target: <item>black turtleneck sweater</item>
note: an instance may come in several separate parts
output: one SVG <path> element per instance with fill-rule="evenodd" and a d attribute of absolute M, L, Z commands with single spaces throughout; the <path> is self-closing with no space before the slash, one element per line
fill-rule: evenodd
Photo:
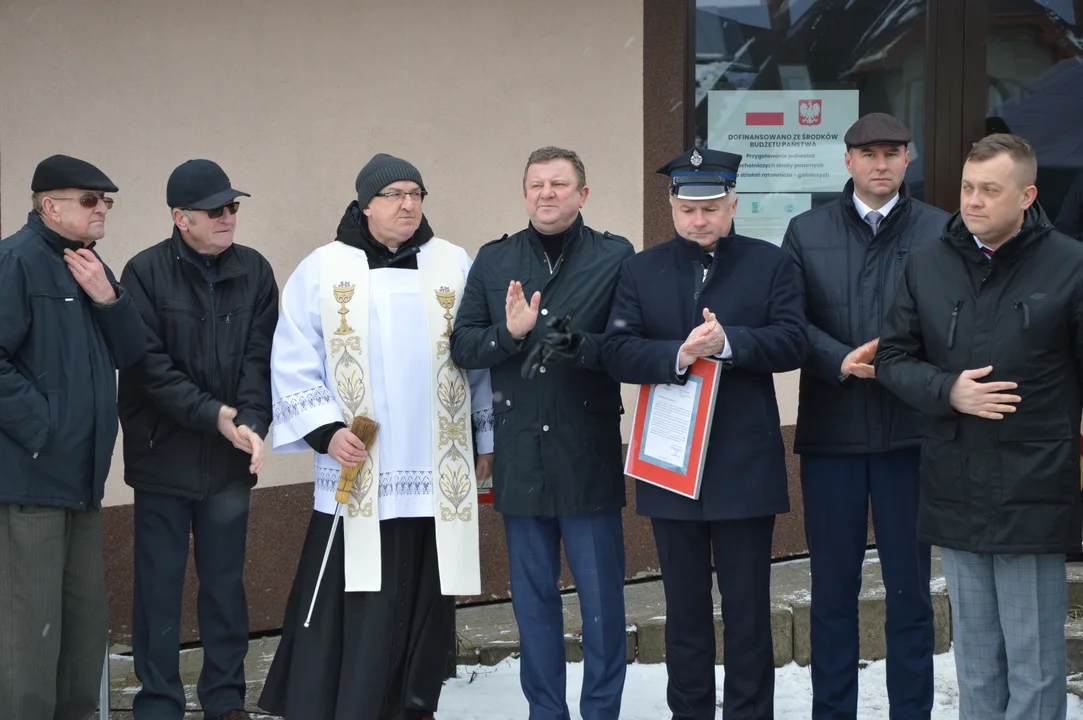
<path fill-rule="evenodd" d="M 550 267 L 555 267 L 557 263 L 562 255 L 564 243 L 568 232 L 568 230 L 552 235 L 544 234 L 535 228 L 534 231 L 541 243 L 544 251 L 549 261 Z"/>

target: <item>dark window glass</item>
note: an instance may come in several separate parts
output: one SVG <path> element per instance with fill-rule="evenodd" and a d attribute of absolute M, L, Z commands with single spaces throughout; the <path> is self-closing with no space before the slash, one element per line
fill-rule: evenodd
<path fill-rule="evenodd" d="M 1038 160 L 1038 200 L 1060 230 L 1083 239 L 1083 41 L 1083 3 L 1078 0 L 991 0 L 987 49 L 988 94 L 986 132 L 1012 132 L 1028 139 L 1035 148 Z"/>
<path fill-rule="evenodd" d="M 913 197 L 924 198 L 923 166 L 925 21 L 926 0 L 697 0 L 695 14 L 695 144 L 743 154 L 737 190 L 746 198 L 738 208 L 739 231 L 778 243 L 789 216 L 838 196 L 849 177 L 845 167 L 843 134 L 859 116 L 871 112 L 888 112 L 907 124 L 912 137 L 906 181 Z"/>

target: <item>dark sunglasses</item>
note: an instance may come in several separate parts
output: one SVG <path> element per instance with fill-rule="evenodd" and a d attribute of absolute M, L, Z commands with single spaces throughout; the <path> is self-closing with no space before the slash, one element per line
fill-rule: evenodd
<path fill-rule="evenodd" d="M 114 198 L 102 197 L 90 194 L 86 194 L 78 197 L 55 197 L 49 196 L 54 200 L 71 200 L 78 201 L 81 207 L 88 209 L 92 209 L 96 208 L 99 202 L 103 202 L 107 209 L 112 209 L 114 202 Z"/>
<path fill-rule="evenodd" d="M 206 213 L 209 219 L 219 219 L 227 210 L 230 215 L 236 215 L 239 209 L 240 204 L 238 201 L 234 201 L 214 209 L 202 211 Z M 187 210 L 191 211 L 194 210 L 190 208 Z"/>

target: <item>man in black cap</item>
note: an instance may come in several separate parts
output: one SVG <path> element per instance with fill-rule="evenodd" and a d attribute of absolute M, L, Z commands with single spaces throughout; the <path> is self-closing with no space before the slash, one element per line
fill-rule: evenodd
<path fill-rule="evenodd" d="M 725 669 L 722 716 L 728 720 L 773 718 L 774 664 L 770 614 L 770 574 L 774 517 L 789 510 L 785 457 L 772 375 L 797 369 L 806 358 L 804 319 L 791 261 L 776 245 L 732 233 L 738 199 L 735 192 L 740 155 L 697 147 L 657 170 L 670 178 L 670 201 L 676 237 L 624 262 L 606 332 L 603 356 L 606 369 L 619 381 L 634 384 L 685 384 L 692 364 L 702 357 L 722 364 L 699 493 L 696 500 L 641 481 L 637 482 L 637 510 L 652 519 L 667 605 L 666 650 L 669 706 L 676 720 L 710 720 L 716 716 L 715 640 L 710 568 L 716 569 L 724 629 Z"/>
<path fill-rule="evenodd" d="M 131 298 L 93 248 L 105 235 L 105 219 L 117 188 L 95 165 L 59 154 L 40 162 L 32 180 L 33 206 L 25 226 L 0 244 L 0 493 L 0 637 L 0 717 L 27 720 L 81 720 L 95 709 L 108 636 L 108 613 L 102 554 L 101 501 L 117 432 L 115 371 L 138 360 L 144 348 L 142 323 Z"/>
<path fill-rule="evenodd" d="M 811 671 L 813 687 L 813 719 L 855 719 L 857 711 L 859 644 L 857 603 L 868 536 L 867 519 L 871 501 L 880 566 L 887 593 L 887 686 L 893 718 L 927 718 L 933 701 L 933 615 L 930 597 L 930 547 L 917 542 L 919 432 L 916 413 L 877 383 L 872 363 L 882 325 L 906 259 L 914 250 L 939 238 L 948 215 L 911 197 L 905 182 L 910 134 L 905 125 L 888 114 L 874 113 L 862 117 L 845 133 L 845 163 L 852 177 L 838 198 L 791 219 L 782 245 L 793 257 L 808 319 L 809 356 L 800 378 L 800 398 L 794 452 L 800 454 L 805 526 L 813 580 L 811 615 Z"/>
<path fill-rule="evenodd" d="M 520 635 L 521 684 L 533 718 L 567 718 L 563 609 L 559 584 L 562 543 L 581 601 L 585 674 L 579 708 L 584 720 L 607 720 L 619 717 L 626 669 L 626 622 L 624 609 L 625 555 L 621 510 L 626 502 L 620 430 L 621 388 L 601 367 L 600 346 L 621 262 L 635 253 L 628 239 L 586 227 L 581 212 L 589 194 L 583 162 L 576 152 L 547 145 L 533 152 L 527 160 L 522 188 L 529 220 L 528 228 L 482 246 L 473 267 L 451 339 L 452 357 L 463 367 L 491 369 L 495 404 L 495 507 L 503 516 L 507 539 L 513 604 Z"/>
<path fill-rule="evenodd" d="M 278 312 L 278 289 L 270 264 L 257 250 L 233 243 L 240 197 L 221 168 L 209 160 L 189 160 L 174 170 L 166 186 L 166 201 L 172 212 L 173 236 L 133 256 L 121 275 L 146 323 L 147 350 L 141 362 L 120 374 L 119 409 L 124 432 L 125 481 L 135 489 L 134 518 L 135 577 L 132 636 L 135 671 L 143 686 L 132 702 L 135 720 L 181 720 L 185 711 L 185 693 L 178 673 L 182 594 L 191 534 L 199 580 L 198 614 L 205 659 L 197 693 L 206 719 L 231 720 L 246 718 L 244 660 L 248 646 L 248 617 L 243 578 L 250 491 L 262 464 L 263 442 L 271 422 L 270 349 Z"/>

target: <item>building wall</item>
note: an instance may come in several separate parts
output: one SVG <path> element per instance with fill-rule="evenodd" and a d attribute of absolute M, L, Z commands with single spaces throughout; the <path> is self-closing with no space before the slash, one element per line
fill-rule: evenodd
<path fill-rule="evenodd" d="M 307 252 L 332 239 L 360 167 L 376 152 L 389 152 L 416 163 L 430 191 L 424 210 L 437 234 L 475 251 L 485 242 L 525 226 L 521 179 L 527 154 L 545 144 L 576 148 L 584 158 L 592 191 L 584 213 L 589 225 L 625 235 L 638 247 L 643 247 L 643 4 L 637 0 L 523 2 L 406 0 L 390 3 L 350 0 L 316 0 L 303 4 L 271 0 L 238 0 L 226 6 L 210 0 L 43 3 L 38 0 L 6 0 L 0 6 L 0 237 L 18 230 L 29 207 L 29 180 L 37 162 L 53 152 L 74 155 L 98 164 L 121 189 L 99 250 L 117 274 L 131 255 L 171 233 L 165 182 L 172 168 L 193 156 L 215 159 L 251 198 L 243 200 L 236 241 L 257 248 L 272 261 L 280 286 Z M 253 631 L 278 627 L 311 508 L 310 455 L 270 455 L 253 497 L 247 576 Z M 105 498 L 106 551 L 115 640 L 124 641 L 130 616 L 132 494 L 123 482 L 119 444 Z M 502 526 L 488 507 L 482 514 L 484 594 L 482 599 L 507 596 Z M 653 547 L 645 525 L 628 509 L 629 576 L 654 573 Z M 792 376 L 779 379 L 784 424 L 794 422 L 796 393 Z M 186 591 L 185 640 L 195 637 L 192 569 Z"/>

